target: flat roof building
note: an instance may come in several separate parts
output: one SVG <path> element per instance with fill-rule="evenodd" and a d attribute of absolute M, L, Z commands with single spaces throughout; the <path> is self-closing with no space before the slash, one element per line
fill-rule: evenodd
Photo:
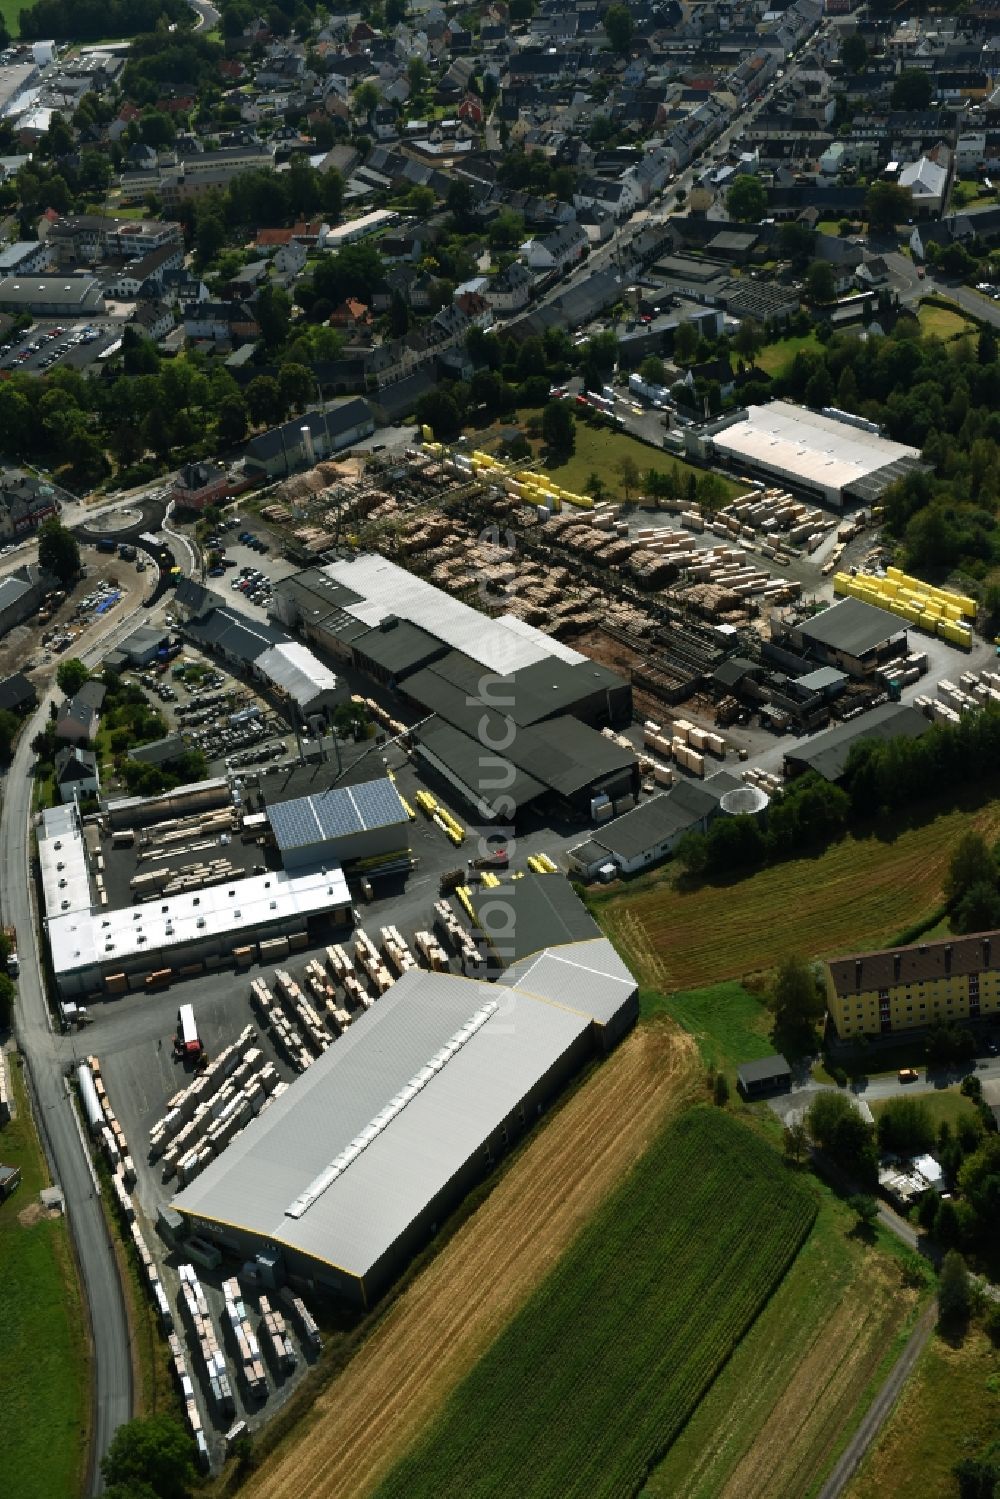
<path fill-rule="evenodd" d="M 636 982 L 614 954 L 595 954 L 601 944 L 577 943 L 540 956 L 504 985 L 411 969 L 173 1201 L 194 1230 L 240 1258 L 277 1246 L 289 1273 L 365 1306 L 371 1305 L 514 1138 L 529 1127 L 553 1096 L 594 1051 L 596 1025 L 631 1024 L 637 1015 Z"/>
<path fill-rule="evenodd" d="M 891 441 L 868 429 L 785 401 L 773 401 L 709 424 L 695 438 L 708 452 L 735 469 L 779 483 L 839 510 L 852 503 L 871 503 L 895 480 L 921 463 L 918 448 Z"/>
<path fill-rule="evenodd" d="M 67 999 L 101 992 L 109 975 L 141 976 L 160 970 L 176 976 L 179 967 L 229 957 L 237 946 L 306 931 L 311 920 L 320 916 L 334 925 L 345 925 L 350 919 L 351 897 L 340 867 L 303 872 L 276 871 L 227 880 L 190 893 L 166 896 L 116 910 L 92 905 L 48 919 L 47 928 L 52 964 L 60 996 Z"/>

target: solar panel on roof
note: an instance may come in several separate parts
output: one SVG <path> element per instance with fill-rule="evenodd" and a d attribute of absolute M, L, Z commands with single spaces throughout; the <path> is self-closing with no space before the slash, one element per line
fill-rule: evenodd
<path fill-rule="evenodd" d="M 407 820 L 398 793 L 387 778 L 349 787 L 336 787 L 270 806 L 269 813 L 272 828 L 280 849 L 300 847 L 402 822 Z"/>

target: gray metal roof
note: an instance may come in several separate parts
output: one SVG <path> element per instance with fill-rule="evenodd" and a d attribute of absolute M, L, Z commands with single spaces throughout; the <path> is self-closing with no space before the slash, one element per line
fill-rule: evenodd
<path fill-rule="evenodd" d="M 278 847 L 282 852 L 347 837 L 362 831 L 408 823 L 408 816 L 393 782 L 385 777 L 353 785 L 327 789 L 296 799 L 268 805 L 268 816 Z"/>
<path fill-rule="evenodd" d="M 887 703 L 848 723 L 843 723 L 786 752 L 785 760 L 815 771 L 829 781 L 836 781 L 845 771 L 852 747 L 865 738 L 890 739 L 896 737 L 917 738 L 930 728 L 930 723 L 916 708 L 903 704 Z"/>
<path fill-rule="evenodd" d="M 791 1068 L 782 1054 L 774 1054 L 769 1056 L 747 1062 L 739 1065 L 737 1071 L 739 1081 L 745 1086 L 754 1082 L 766 1082 L 790 1076 Z"/>
<path fill-rule="evenodd" d="M 488 808 L 498 802 L 498 786 L 502 787 L 503 805 L 512 807 L 516 811 L 529 804 L 543 794 L 546 788 L 535 776 L 513 764 L 505 757 L 501 762 L 495 753 L 486 751 L 481 741 L 441 720 L 434 719 L 420 726 L 415 732 L 418 748 L 431 762 L 441 767 L 458 782 L 471 802 L 477 805 L 482 798 L 484 816 L 488 816 Z"/>
<path fill-rule="evenodd" d="M 494 936 L 498 955 L 505 964 L 513 964 L 524 958 L 534 958 L 542 949 L 556 944 L 586 942 L 600 936 L 600 929 L 567 880 L 557 875 L 526 874 L 515 881 L 506 881 L 498 888 L 477 890 L 470 899 L 486 937 Z"/>
<path fill-rule="evenodd" d="M 26 581 L 13 576 L 10 576 L 0 581 L 0 614 L 29 592 L 31 585 Z"/>
<path fill-rule="evenodd" d="M 573 1010 L 587 1013 L 599 1026 L 610 1023 L 635 992 L 636 981 L 607 938 L 597 937 L 589 941 L 576 942 L 561 948 L 549 948 L 512 966 L 499 980 L 497 987 L 506 987 Z"/>
<path fill-rule="evenodd" d="M 797 627 L 803 638 L 842 651 L 851 656 L 859 657 L 904 633 L 908 627 L 905 620 L 856 598 L 848 597 L 826 609 L 810 620 Z"/>
<path fill-rule="evenodd" d="M 609 1014 L 633 995 L 619 973 L 603 973 L 610 960 L 585 943 L 565 998 L 539 999 L 514 987 L 411 969 L 176 1198 L 173 1206 L 189 1215 L 243 1229 L 361 1278 L 375 1266 L 532 1088 L 586 1031 L 596 1008 Z M 537 985 L 562 994 L 570 968 L 536 972 Z M 587 1005 L 573 1001 L 585 981 Z"/>

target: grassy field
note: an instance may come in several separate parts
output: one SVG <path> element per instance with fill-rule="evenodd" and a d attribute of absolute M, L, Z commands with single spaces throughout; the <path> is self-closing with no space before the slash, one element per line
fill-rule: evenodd
<path fill-rule="evenodd" d="M 817 1197 L 758 1136 L 717 1110 L 693 1109 L 663 1134 L 578 1238 L 528 1303 L 461 1384 L 439 1419 L 378 1490 L 379 1499 L 462 1496 L 595 1496 L 635 1493 L 653 1462 L 668 1448 L 793 1261 L 815 1218 Z"/>
<path fill-rule="evenodd" d="M 685 482 L 690 472 L 701 478 L 702 471 L 642 443 L 622 432 L 592 428 L 580 421 L 576 425 L 576 444 L 574 454 L 563 463 L 548 466 L 544 469 L 559 485 L 574 492 L 584 493 L 587 489 L 587 480 L 592 473 L 597 473 L 603 481 L 609 498 L 624 498 L 617 466 L 625 457 L 634 460 L 640 474 L 652 469 L 665 474 L 674 468 Z M 746 487 L 716 475 L 724 502 L 745 491 Z"/>
<path fill-rule="evenodd" d="M 772 377 L 781 374 L 799 352 L 818 352 L 822 347 L 813 331 L 805 335 L 784 338 L 766 346 L 757 354 L 756 365 Z"/>
<path fill-rule="evenodd" d="M 846 1491 L 846 1499 L 912 1499 L 952 1499 L 958 1490 L 950 1469 L 960 1458 L 977 1456 L 997 1435 L 1000 1424 L 1000 1351 L 974 1326 L 957 1348 L 936 1337 L 928 1344 L 878 1441 Z"/>
<path fill-rule="evenodd" d="M 928 335 L 932 335 L 944 340 L 949 340 L 964 333 L 970 333 L 975 331 L 971 322 L 960 314 L 927 302 L 922 302 L 918 310 L 918 321 L 923 332 Z"/>
<path fill-rule="evenodd" d="M 838 1440 L 860 1415 L 868 1386 L 915 1312 L 920 1293 L 904 1284 L 895 1241 L 887 1236 L 870 1244 L 851 1232 L 854 1216 L 832 1193 L 824 1191 L 813 1229 L 779 1287 L 642 1491 L 647 1499 L 806 1499 L 829 1467 Z"/>
<path fill-rule="evenodd" d="M 0 0 L 0 16 L 3 20 L 7 30 L 12 38 L 17 38 L 19 34 L 19 21 L 20 11 L 26 7 L 26 0 Z"/>
<path fill-rule="evenodd" d="M 18 1116 L 0 1131 L 0 1160 L 21 1167 L 22 1182 L 13 1195 L 0 1206 L 0 1387 L 3 1391 L 4 1419 L 9 1435 L 3 1462 L 2 1491 L 17 1499 L 72 1499 L 82 1492 L 89 1419 L 87 1349 L 80 1292 L 65 1218 L 45 1218 L 38 1202 L 39 1189 L 49 1184 L 44 1158 L 27 1105 L 24 1081 L 17 1064 L 10 1067 Z"/>
<path fill-rule="evenodd" d="M 731 1072 L 740 1062 L 771 1054 L 774 1048 L 769 1036 L 771 1017 L 761 1000 L 746 990 L 737 982 L 724 982 L 701 989 L 664 994 L 648 990 L 639 991 L 643 1015 L 667 1013 L 694 1036 L 706 1066 Z"/>
<path fill-rule="evenodd" d="M 978 1115 L 970 1100 L 959 1092 L 957 1088 L 944 1088 L 913 1095 L 926 1107 L 932 1118 L 936 1130 L 942 1122 L 947 1122 L 953 1131 L 960 1121 L 965 1118 L 977 1120 Z M 876 1118 L 885 1110 L 890 1100 L 872 1100 L 870 1106 Z"/>
<path fill-rule="evenodd" d="M 969 826 L 977 826 L 992 840 L 1000 830 L 1000 804 L 992 803 L 975 811 L 947 810 L 916 826 L 861 838 L 847 837 L 818 856 L 775 865 L 737 883 L 677 889 L 668 869 L 625 888 L 618 886 L 591 896 L 591 908 L 644 986 L 662 993 L 711 985 L 769 968 L 784 955 L 831 956 L 879 946 L 940 904 L 942 883 L 954 843 Z"/>

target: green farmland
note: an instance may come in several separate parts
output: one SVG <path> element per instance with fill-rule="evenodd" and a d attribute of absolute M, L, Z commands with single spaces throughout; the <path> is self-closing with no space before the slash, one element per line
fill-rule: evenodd
<path fill-rule="evenodd" d="M 516 1494 L 522 1499 L 593 1499 L 634 1494 L 672 1443 L 792 1263 L 816 1216 L 816 1197 L 760 1138 L 721 1112 L 701 1106 L 667 1128 L 543 1282 L 526 1305 L 460 1385 L 437 1421 L 376 1492 L 379 1499 L 485 1499 Z"/>

